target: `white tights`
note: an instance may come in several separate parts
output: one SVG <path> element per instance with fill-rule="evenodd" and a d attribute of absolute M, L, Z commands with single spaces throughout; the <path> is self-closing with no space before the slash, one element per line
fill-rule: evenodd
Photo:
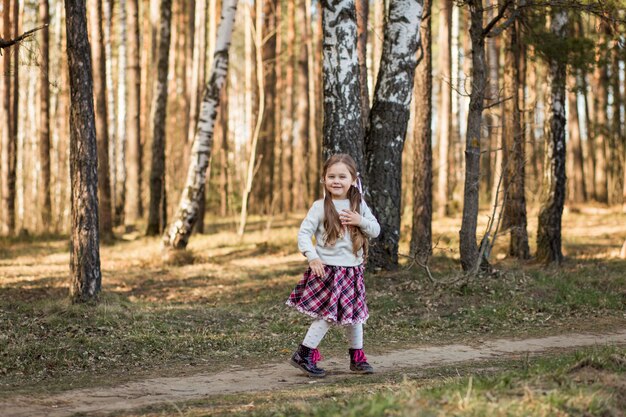
<path fill-rule="evenodd" d="M 306 335 L 302 344 L 313 349 L 317 348 L 319 344 L 329 329 L 332 324 L 322 319 L 313 321 Z M 353 325 L 345 326 L 346 330 L 346 335 L 351 349 L 363 349 L 363 325 L 359 323 Z"/>

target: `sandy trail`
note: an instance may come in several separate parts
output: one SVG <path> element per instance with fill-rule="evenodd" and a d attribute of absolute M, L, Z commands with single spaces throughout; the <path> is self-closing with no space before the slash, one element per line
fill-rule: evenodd
<path fill-rule="evenodd" d="M 104 389 L 79 389 L 45 397 L 16 397 L 0 403 L 0 415 L 8 417 L 35 416 L 69 416 L 75 413 L 104 414 L 115 411 L 129 410 L 159 403 L 169 403 L 208 397 L 215 395 L 264 391 L 289 388 L 308 384 L 310 380 L 284 361 L 251 369 L 232 369 L 214 374 L 199 374 L 192 376 L 169 378 L 164 377 L 142 380 Z M 487 341 L 475 347 L 459 344 L 394 351 L 378 356 L 370 355 L 368 359 L 378 373 L 448 365 L 461 362 L 505 358 L 521 354 L 537 354 L 551 350 L 600 345 L 626 345 L 626 329 L 617 332 L 602 334 L 566 334 L 548 337 L 516 340 L 502 339 Z M 347 358 L 327 358 L 322 364 L 329 374 L 324 381 L 336 382 L 351 375 L 347 369 Z"/>

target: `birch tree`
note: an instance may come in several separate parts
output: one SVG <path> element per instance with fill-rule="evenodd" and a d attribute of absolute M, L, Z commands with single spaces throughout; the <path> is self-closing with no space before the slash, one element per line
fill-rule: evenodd
<path fill-rule="evenodd" d="M 324 110 L 323 133 L 323 156 L 325 160 L 333 154 L 346 153 L 353 157 L 360 172 L 364 172 L 363 154 L 364 148 L 364 130 L 362 121 L 360 76 L 357 49 L 357 32 L 356 13 L 354 0 L 329 0 L 322 2 L 323 48 L 323 90 Z"/>
<path fill-rule="evenodd" d="M 165 198 L 166 194 L 165 183 L 165 143 L 166 139 L 165 128 L 167 109 L 168 87 L 168 68 L 171 32 L 172 0 L 161 0 L 160 8 L 157 73 L 157 79 L 154 86 L 152 124 L 152 153 L 150 179 L 150 198 L 148 224 L 146 234 L 153 236 L 159 235 L 164 229 L 166 220 L 163 215 L 165 211 Z"/>
<path fill-rule="evenodd" d="M 416 54 L 420 38 L 420 27 L 424 0 L 395 0 L 390 3 L 387 24 L 385 30 L 381 63 L 370 116 L 369 128 L 365 143 L 368 190 L 368 200 L 381 226 L 381 233 L 372 243 L 369 260 L 370 266 L 388 269 L 397 268 L 400 225 L 402 176 L 401 171 L 402 154 L 409 117 L 417 58 Z"/>
<path fill-rule="evenodd" d="M 563 256 L 561 246 L 561 222 L 565 197 L 566 181 L 565 165 L 566 161 L 566 145 L 565 141 L 566 123 L 565 105 L 566 95 L 565 81 L 566 77 L 566 60 L 554 53 L 550 58 L 548 76 L 548 85 L 550 89 L 550 118 L 549 122 L 546 160 L 547 162 L 544 187 L 545 196 L 539 214 L 537 237 L 537 259 L 544 263 L 562 262 Z M 551 13 L 550 31 L 557 40 L 564 41 L 567 35 L 568 23 L 568 15 L 566 10 L 560 9 L 553 9 Z"/>
<path fill-rule="evenodd" d="M 188 242 L 195 222 L 198 216 L 199 199 L 205 186 L 205 180 L 211 152 L 216 115 L 219 102 L 220 92 L 225 82 L 228 68 L 228 51 L 231 40 L 237 5 L 237 0 L 225 0 L 222 9 L 221 23 L 218 31 L 215 51 L 210 79 L 206 86 L 200 108 L 200 114 L 195 138 L 192 146 L 190 162 L 186 182 L 177 211 L 170 226 L 166 230 L 163 239 L 164 247 L 176 249 L 184 249 Z"/>
<path fill-rule="evenodd" d="M 70 267 L 70 295 L 73 302 L 84 302 L 97 299 L 101 286 L 101 279 L 99 247 L 97 152 L 93 99 L 93 87 L 90 48 L 87 31 L 87 20 L 84 0 L 65 0 L 67 47 L 71 101 L 70 102 L 70 168 L 72 205 L 71 210 Z"/>

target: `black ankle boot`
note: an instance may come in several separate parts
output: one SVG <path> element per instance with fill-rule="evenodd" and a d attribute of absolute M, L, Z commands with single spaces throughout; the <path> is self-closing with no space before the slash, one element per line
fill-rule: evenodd
<path fill-rule="evenodd" d="M 324 370 L 316 366 L 316 364 L 321 358 L 318 350 L 309 348 L 301 344 L 298 349 L 293 355 L 290 361 L 291 365 L 303 371 L 310 377 L 323 377 L 327 374 Z"/>
<path fill-rule="evenodd" d="M 367 359 L 362 349 L 349 349 L 350 361 L 350 367 L 351 371 L 362 374 L 372 374 L 374 371 L 371 365 L 367 361 Z"/>

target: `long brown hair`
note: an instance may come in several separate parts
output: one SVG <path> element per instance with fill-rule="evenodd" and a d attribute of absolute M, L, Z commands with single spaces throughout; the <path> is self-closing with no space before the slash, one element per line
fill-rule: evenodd
<path fill-rule="evenodd" d="M 326 246 L 333 246 L 344 230 L 339 215 L 332 201 L 332 196 L 326 189 L 326 184 L 324 184 L 325 195 L 324 200 L 324 223 L 325 233 L 324 237 Z M 355 160 L 349 155 L 345 154 L 336 154 L 328 158 L 323 167 L 322 178 L 324 181 L 328 170 L 332 166 L 338 163 L 343 163 L 348 169 L 354 182 L 358 176 Z M 368 239 L 358 226 L 347 226 L 352 242 L 354 255 L 356 256 L 359 250 L 363 249 L 364 255 L 364 259 L 367 255 L 368 249 Z M 361 207 L 362 197 L 360 192 L 356 187 L 351 186 L 348 192 L 348 197 L 350 204 L 350 210 L 355 211 L 361 215 Z"/>

